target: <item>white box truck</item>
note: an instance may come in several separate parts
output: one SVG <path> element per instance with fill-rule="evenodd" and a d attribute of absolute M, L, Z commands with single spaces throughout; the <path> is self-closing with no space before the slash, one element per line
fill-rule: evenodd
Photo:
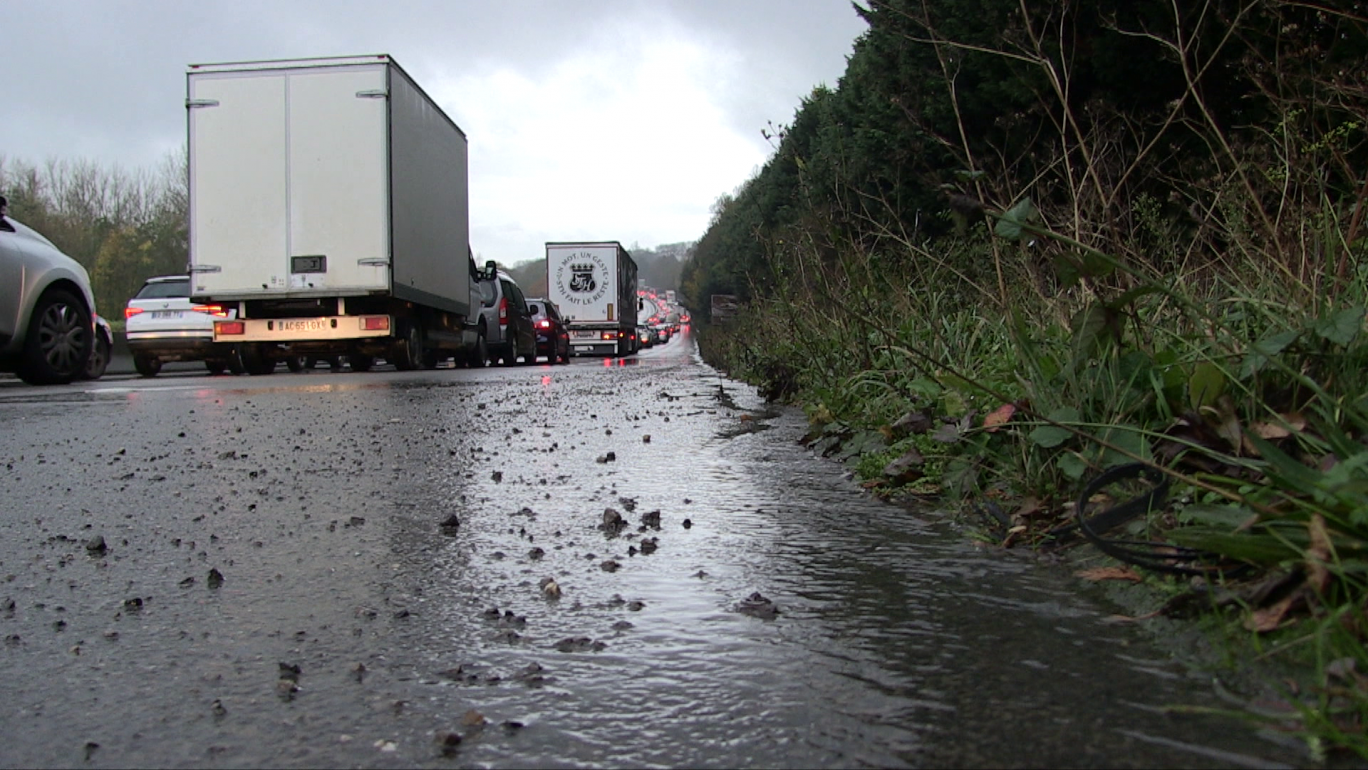
<path fill-rule="evenodd" d="M 190 65 L 187 74 L 189 198 L 189 268 L 193 300 L 236 307 L 236 318 L 216 322 L 215 341 L 235 343 L 246 371 L 263 375 L 290 358 L 347 356 L 353 369 L 368 370 L 380 356 L 402 369 L 428 368 L 450 357 L 473 364 L 478 346 L 478 277 L 469 243 L 467 138 L 461 130 L 388 55 Z"/>
<path fill-rule="evenodd" d="M 635 354 L 639 349 L 636 332 L 639 303 L 637 291 L 637 265 L 624 247 L 617 241 L 593 242 L 546 242 L 547 297 L 558 306 L 569 330 L 572 355 L 592 355 L 623 356 Z"/>

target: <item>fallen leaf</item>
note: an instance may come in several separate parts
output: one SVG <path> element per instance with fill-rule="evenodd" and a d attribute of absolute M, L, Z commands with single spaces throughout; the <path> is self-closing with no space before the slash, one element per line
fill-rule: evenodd
<path fill-rule="evenodd" d="M 1294 602 L 1298 598 L 1296 592 L 1273 605 L 1253 612 L 1244 623 L 1244 627 L 1248 630 L 1259 633 L 1263 633 L 1275 630 L 1279 627 Z"/>
<path fill-rule="evenodd" d="M 1013 416 L 1016 410 L 1015 404 L 1007 403 L 985 416 L 983 426 L 990 433 L 997 431 L 998 427 L 1007 423 Z"/>
<path fill-rule="evenodd" d="M 1263 422 L 1256 422 L 1249 427 L 1256 435 L 1265 440 L 1274 440 L 1288 437 L 1292 434 L 1288 429 L 1280 425 Z"/>
<path fill-rule="evenodd" d="M 1142 582 L 1142 577 L 1129 568 L 1121 567 L 1099 567 L 1079 571 L 1074 574 L 1078 577 L 1095 582 L 1106 580 L 1124 580 L 1137 583 Z"/>
<path fill-rule="evenodd" d="M 1316 512 L 1308 523 L 1309 537 L 1309 545 L 1305 554 L 1306 567 L 1308 571 L 1308 582 L 1318 594 L 1324 594 L 1330 583 L 1331 575 L 1326 565 L 1331 559 L 1332 546 L 1323 516 Z"/>

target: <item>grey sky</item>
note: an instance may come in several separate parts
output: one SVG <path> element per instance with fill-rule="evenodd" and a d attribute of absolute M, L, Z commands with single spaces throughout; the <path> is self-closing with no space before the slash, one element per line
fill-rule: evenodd
<path fill-rule="evenodd" d="M 185 67 L 193 63 L 384 53 L 392 55 L 463 129 L 470 140 L 472 245 L 479 256 L 512 263 L 538 258 L 545 240 L 615 239 L 648 247 L 698 238 L 706 227 L 711 204 L 749 178 L 773 151 L 759 133 L 770 122 L 789 123 L 802 98 L 820 83 L 835 87 L 857 36 L 867 29 L 847 0 L 386 0 L 0 0 L 0 43 L 7 63 L 0 109 L 0 157 L 40 164 L 51 159 L 84 159 L 129 170 L 157 167 L 185 143 Z"/>

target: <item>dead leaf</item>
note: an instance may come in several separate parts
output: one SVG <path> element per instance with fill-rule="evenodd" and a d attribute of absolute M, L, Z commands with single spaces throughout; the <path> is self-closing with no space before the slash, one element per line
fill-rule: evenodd
<path fill-rule="evenodd" d="M 1265 440 L 1273 440 L 1285 438 L 1291 435 L 1291 431 L 1281 425 L 1264 422 L 1258 422 L 1251 424 L 1250 429 L 1254 434 Z"/>
<path fill-rule="evenodd" d="M 1137 583 L 1142 582 L 1143 578 L 1132 570 L 1124 567 L 1099 567 L 1078 571 L 1075 575 L 1086 580 L 1097 582 L 1108 580 L 1124 580 Z"/>
<path fill-rule="evenodd" d="M 1006 403 L 984 417 L 983 426 L 987 432 L 991 433 L 996 432 L 999 427 L 1009 422 L 1014 415 L 1016 410 L 1015 404 L 1010 403 Z"/>
<path fill-rule="evenodd" d="M 1308 523 L 1309 537 L 1309 545 L 1305 555 L 1306 567 L 1308 571 L 1308 582 L 1318 594 L 1323 594 L 1330 583 L 1331 575 L 1326 565 L 1331 560 L 1332 546 L 1323 516 L 1316 512 Z"/>
<path fill-rule="evenodd" d="M 1295 593 L 1270 606 L 1253 612 L 1244 623 L 1244 627 L 1248 630 L 1259 633 L 1265 633 L 1278 629 L 1290 609 L 1299 596 Z"/>

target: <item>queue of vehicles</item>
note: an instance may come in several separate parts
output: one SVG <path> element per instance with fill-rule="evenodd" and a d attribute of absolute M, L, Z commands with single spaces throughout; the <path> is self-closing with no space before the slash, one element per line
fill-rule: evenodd
<path fill-rule="evenodd" d="M 364 372 L 381 359 L 401 369 L 431 368 L 451 359 L 460 365 L 567 363 L 572 355 L 629 356 L 661 339 L 655 329 L 638 329 L 637 265 L 618 241 L 546 243 L 548 297 L 528 299 L 510 275 L 491 261 L 478 269 L 469 243 L 467 143 L 465 134 L 388 55 L 194 65 L 187 71 L 189 250 L 187 274 L 150 277 L 124 310 L 128 347 L 139 375 L 154 377 L 168 361 L 202 361 L 209 373 L 267 374 L 281 364 L 300 372 L 323 362 Z M 87 272 L 42 236 L 17 222 L 0 232 L 0 284 L 19 289 L 0 296 L 0 368 L 33 383 L 60 383 L 103 375 L 114 347 L 110 325 L 97 315 Z"/>

